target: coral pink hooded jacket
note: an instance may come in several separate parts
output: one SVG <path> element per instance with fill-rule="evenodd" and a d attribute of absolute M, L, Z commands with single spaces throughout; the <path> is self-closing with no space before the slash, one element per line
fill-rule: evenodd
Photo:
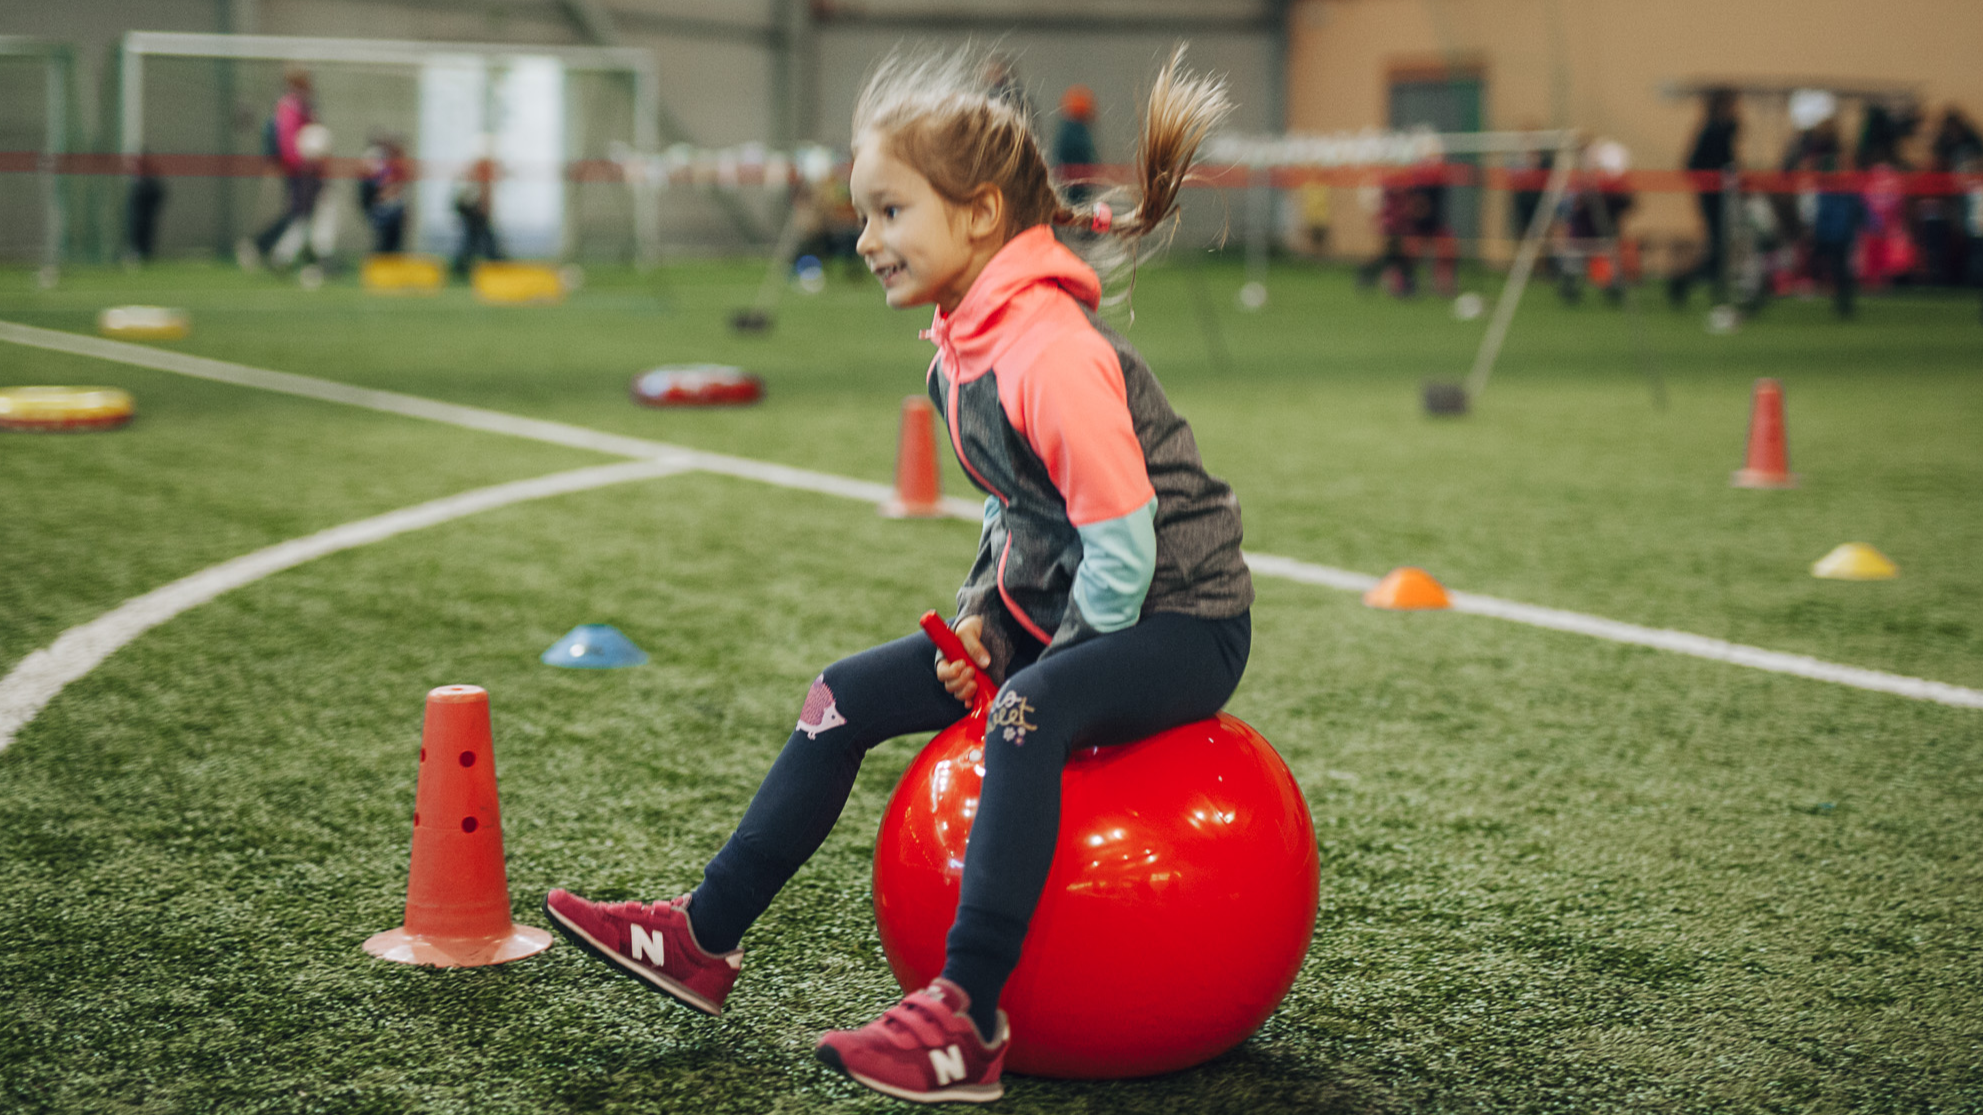
<path fill-rule="evenodd" d="M 995 677 L 1002 677 L 1017 639 L 1034 639 L 1050 653 L 1096 635 L 1129 627 L 1142 615 L 1165 610 L 1214 619 L 1236 616 L 1250 607 L 1254 592 L 1240 549 L 1242 531 L 1238 504 L 1229 486 L 1204 470 L 1189 425 L 1173 410 L 1140 354 L 1096 316 L 1102 289 L 1094 270 L 1054 239 L 1047 226 L 1036 226 L 1009 241 L 987 265 L 952 314 L 938 310 L 927 336 L 938 348 L 927 379 L 962 467 L 987 497 L 978 558 L 958 596 L 959 616 L 983 615 Z"/>

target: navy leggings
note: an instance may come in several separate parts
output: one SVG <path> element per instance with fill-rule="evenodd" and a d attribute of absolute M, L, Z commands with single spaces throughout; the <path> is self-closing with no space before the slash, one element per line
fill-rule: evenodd
<path fill-rule="evenodd" d="M 1167 728 L 1213 716 L 1232 694 L 1244 670 L 1250 646 L 1250 614 L 1215 620 L 1158 612 L 1121 631 L 1098 636 L 1040 659 L 1038 643 L 1021 652 L 994 704 L 1024 703 L 1024 719 L 1034 727 L 1012 741 L 995 729 L 986 743 L 984 784 L 966 855 L 958 916 L 948 936 L 944 975 L 958 983 L 988 1015 L 1019 956 L 1027 926 L 1048 874 L 1058 836 L 1062 767 L 1076 748 L 1130 742 Z M 733 948 L 787 880 L 816 851 L 840 815 L 866 752 L 891 737 L 946 728 L 966 710 L 937 680 L 933 643 L 920 633 L 861 652 L 828 668 L 814 685 L 795 731 L 768 773 L 732 837 L 707 867 L 690 909 L 700 943 L 712 952 Z"/>

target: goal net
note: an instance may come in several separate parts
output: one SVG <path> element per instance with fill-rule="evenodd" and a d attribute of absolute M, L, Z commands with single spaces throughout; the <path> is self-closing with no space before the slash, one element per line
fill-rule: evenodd
<path fill-rule="evenodd" d="M 340 254 L 362 254 L 370 244 L 355 196 L 367 146 L 384 139 L 398 143 L 417 169 L 408 213 L 407 248 L 450 253 L 462 235 L 453 202 L 471 165 L 485 155 L 499 168 L 491 208 L 495 231 L 509 254 L 527 258 L 652 258 L 655 235 L 653 215 L 610 162 L 616 153 L 657 149 L 659 104 L 652 55 L 629 49 L 238 35 L 134 32 L 124 37 L 120 70 L 120 149 L 127 157 L 148 153 L 170 183 L 166 248 L 227 247 L 280 213 L 283 187 L 267 156 L 274 107 L 292 70 L 309 74 L 315 116 L 331 135 L 327 181 L 310 234 Z"/>
<path fill-rule="evenodd" d="M 59 260 L 66 227 L 66 200 L 57 171 L 58 159 L 67 151 L 72 92 L 71 88 L 72 60 L 67 46 L 23 37 L 0 36 L 0 155 L 8 164 L 0 167 L 0 258 L 35 261 L 50 267 Z"/>

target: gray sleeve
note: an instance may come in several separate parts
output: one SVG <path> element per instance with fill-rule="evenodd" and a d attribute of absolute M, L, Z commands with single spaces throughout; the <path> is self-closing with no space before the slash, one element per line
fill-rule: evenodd
<path fill-rule="evenodd" d="M 1003 684 L 1012 657 L 1013 647 L 1007 628 L 1011 622 L 998 588 L 998 565 L 1006 534 L 1003 509 L 996 497 L 986 496 L 983 523 L 977 554 L 969 574 L 957 593 L 957 612 L 951 621 L 953 626 L 967 616 L 978 615 L 983 621 L 981 639 L 992 660 L 987 672 L 996 684 Z"/>

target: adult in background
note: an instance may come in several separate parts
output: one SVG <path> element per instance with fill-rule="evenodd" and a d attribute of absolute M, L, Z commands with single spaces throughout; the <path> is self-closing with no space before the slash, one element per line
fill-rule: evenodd
<path fill-rule="evenodd" d="M 1787 187 L 1770 196 L 1771 211 L 1778 231 L 1778 246 L 1770 277 L 1772 293 L 1787 294 L 1812 283 L 1813 251 L 1810 222 L 1815 212 L 1815 197 L 1794 184 L 1798 175 L 1811 170 L 1816 130 L 1830 121 L 1831 146 L 1836 147 L 1838 103 L 1836 96 L 1828 90 L 1809 88 L 1793 91 L 1788 102 L 1788 115 L 1794 130 L 1784 148 L 1778 167 L 1787 179 Z"/>
<path fill-rule="evenodd" d="M 1740 128 L 1737 93 L 1729 88 L 1710 89 L 1705 98 L 1703 120 L 1684 167 L 1697 174 L 1732 170 L 1736 162 L 1735 147 Z M 1727 289 L 1725 278 L 1726 236 L 1723 194 L 1719 188 L 1696 193 L 1706 236 L 1706 252 L 1692 269 L 1669 279 L 1668 296 L 1675 308 L 1684 307 L 1693 283 L 1706 279 L 1717 304 L 1726 301 Z"/>
<path fill-rule="evenodd" d="M 1622 144 L 1608 139 L 1592 144 L 1586 151 L 1584 180 L 1568 195 L 1567 237 L 1561 242 L 1557 284 L 1560 297 L 1567 305 L 1581 302 L 1583 275 L 1614 305 L 1623 303 L 1628 274 L 1636 268 L 1636 254 L 1623 232 L 1623 221 L 1637 201 L 1628 181 L 1629 152 Z"/>
<path fill-rule="evenodd" d="M 1516 153 L 1509 169 L 1518 187 L 1511 192 L 1511 220 L 1510 237 L 1519 244 L 1527 236 L 1545 193 L 1546 183 L 1555 161 L 1555 151 L 1547 148 L 1533 148 Z M 1541 125 L 1533 121 L 1524 121 L 1521 130 L 1532 132 L 1541 130 Z M 1545 256 L 1538 259 L 1541 266 L 1552 268 L 1556 265 L 1553 257 Z"/>
<path fill-rule="evenodd" d="M 492 220 L 493 188 L 499 172 L 494 159 L 489 155 L 485 144 L 484 152 L 468 169 L 457 187 L 454 208 L 462 223 L 462 239 L 452 267 L 456 277 L 467 278 L 476 259 L 501 260 L 505 257 L 494 231 Z"/>
<path fill-rule="evenodd" d="M 793 190 L 792 203 L 804 233 L 794 258 L 814 257 L 824 265 L 836 265 L 850 277 L 869 278 L 869 271 L 856 250 L 861 224 L 844 176 L 830 175 L 817 183 L 800 178 Z"/>
<path fill-rule="evenodd" d="M 1835 311 L 1841 319 L 1854 316 L 1857 275 L 1853 255 L 1858 238 L 1867 221 L 1867 210 L 1858 191 L 1834 179 L 1820 187 L 1811 221 L 1813 265 L 1814 276 L 1832 285 Z M 1843 148 L 1836 120 L 1827 118 L 1811 129 L 1806 144 L 1805 166 L 1819 174 L 1836 176 L 1844 169 Z"/>
<path fill-rule="evenodd" d="M 1006 54 L 994 52 L 982 63 L 982 80 L 992 99 L 1012 106 L 1029 124 L 1035 120 L 1034 107 L 1026 92 L 1014 60 Z"/>
<path fill-rule="evenodd" d="M 307 226 L 322 188 L 321 153 L 313 157 L 299 141 L 304 128 L 316 122 L 312 80 L 307 71 L 291 70 L 285 76 L 285 88 L 264 128 L 264 154 L 279 167 L 285 179 L 285 207 L 282 213 L 256 237 L 237 246 L 237 259 L 245 269 L 255 270 L 267 265 L 272 251 L 292 225 L 300 221 Z"/>
<path fill-rule="evenodd" d="M 1963 285 L 1968 269 L 1965 265 L 1978 252 L 1978 246 L 1970 236 L 1964 219 L 1969 199 L 1960 189 L 1944 195 L 1931 195 L 1919 198 L 1921 239 L 1930 282 L 1955 286 Z M 1946 108 L 1930 142 L 1931 172 L 1954 176 L 1983 156 L 1983 137 L 1959 107 L 1951 105 Z"/>
<path fill-rule="evenodd" d="M 167 188 L 157 171 L 156 159 L 148 152 L 138 156 L 127 200 L 128 263 L 135 264 L 149 262 L 154 255 L 160 214 L 168 194 Z"/>
<path fill-rule="evenodd" d="M 1386 289 L 1395 297 L 1408 298 L 1417 294 L 1416 255 L 1407 249 L 1407 242 L 1422 215 L 1416 209 L 1424 204 L 1424 197 L 1415 189 L 1409 170 L 1392 170 L 1385 175 L 1376 214 L 1376 221 L 1382 241 L 1381 252 L 1357 268 L 1357 286 L 1371 288 L 1383 281 Z"/>
<path fill-rule="evenodd" d="M 1406 246 L 1414 256 L 1430 255 L 1435 290 L 1443 297 L 1450 298 L 1457 294 L 1458 245 L 1448 217 L 1450 191 L 1448 181 L 1449 168 L 1442 151 L 1434 148 L 1422 158 L 1414 172 L 1413 199 L 1410 205 L 1411 235 Z"/>
<path fill-rule="evenodd" d="M 378 253 L 396 253 L 402 251 L 406 204 L 406 191 L 410 177 L 410 168 L 401 142 L 394 136 L 379 136 L 369 145 L 364 157 L 364 176 L 359 185 L 360 203 L 373 233 L 373 252 Z"/>
<path fill-rule="evenodd" d="M 1913 169 L 1903 155 L 1900 147 L 1918 128 L 1921 114 L 1910 103 L 1890 106 L 1872 102 L 1866 106 L 1854 160 L 1864 179 L 1863 193 L 1866 223 L 1860 250 L 1860 278 L 1869 288 L 1880 289 L 1897 280 L 1910 280 L 1921 260 L 1910 226 L 1912 212 L 1904 175 Z"/>
<path fill-rule="evenodd" d="M 1060 116 L 1052 147 L 1054 169 L 1065 174 L 1067 168 L 1091 168 L 1099 163 L 1100 158 L 1092 129 L 1096 108 L 1095 98 L 1091 88 L 1076 83 L 1065 90 L 1060 101 Z M 1073 205 L 1085 204 L 1093 194 L 1093 186 L 1083 182 L 1067 182 L 1062 190 Z"/>

